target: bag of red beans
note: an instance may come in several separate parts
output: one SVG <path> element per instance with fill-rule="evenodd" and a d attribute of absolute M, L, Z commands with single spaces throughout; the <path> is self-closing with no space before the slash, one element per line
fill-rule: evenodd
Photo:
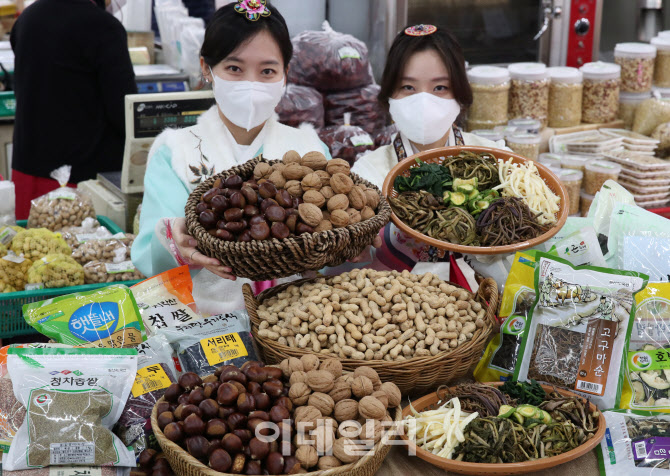
<path fill-rule="evenodd" d="M 374 141 L 370 135 L 363 129 L 357 126 L 351 125 L 350 116 L 348 112 L 344 118 L 344 125 L 329 126 L 319 131 L 319 137 L 329 148 L 333 158 L 339 158 L 347 160 L 352 166 L 359 155 L 366 151 L 375 150 Z"/>
<path fill-rule="evenodd" d="M 379 103 L 377 97 L 381 87 L 375 84 L 371 84 L 360 88 L 326 94 L 324 103 L 326 112 L 325 114 L 326 124 L 331 125 L 339 125 L 343 124 L 343 117 L 345 113 L 352 113 L 352 124 L 360 127 L 366 130 L 370 134 L 374 134 L 387 125 L 387 113 Z"/>
<path fill-rule="evenodd" d="M 275 110 L 278 114 L 280 123 L 293 127 L 297 127 L 301 124 L 306 123 L 312 124 L 316 128 L 323 128 L 325 123 L 324 120 L 324 113 L 323 96 L 316 89 L 306 86 L 302 86 L 294 84 L 288 84 L 281 100 Z"/>

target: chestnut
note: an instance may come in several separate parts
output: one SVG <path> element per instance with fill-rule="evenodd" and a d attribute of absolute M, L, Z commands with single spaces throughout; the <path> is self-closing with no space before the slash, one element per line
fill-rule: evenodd
<path fill-rule="evenodd" d="M 290 418 L 290 414 L 289 410 L 284 407 L 279 405 L 274 405 L 271 409 L 269 413 L 270 418 L 274 423 L 278 423 L 282 421 Z"/>
<path fill-rule="evenodd" d="M 184 421 L 184 429 L 187 435 L 192 436 L 202 435 L 205 431 L 206 425 L 202 419 L 196 414 L 190 414 Z"/>
<path fill-rule="evenodd" d="M 217 220 L 215 213 L 211 210 L 205 210 L 199 214 L 199 221 L 202 226 L 207 229 L 211 229 L 216 226 Z"/>
<path fill-rule="evenodd" d="M 180 420 L 185 421 L 190 415 L 194 414 L 200 418 L 202 418 L 202 412 L 199 407 L 191 404 L 189 404 L 184 406 L 181 412 Z"/>
<path fill-rule="evenodd" d="M 260 212 L 263 213 L 271 206 L 278 206 L 278 204 L 274 199 L 268 198 L 262 201 L 260 205 Z"/>
<path fill-rule="evenodd" d="M 226 382 L 220 385 L 217 391 L 217 402 L 222 405 L 229 405 L 233 404 L 237 400 L 239 393 L 236 387 L 232 383 Z"/>
<path fill-rule="evenodd" d="M 270 443 L 262 441 L 255 437 L 250 440 L 249 445 L 250 455 L 251 459 L 256 460 L 264 460 L 268 456 L 270 448 Z"/>
<path fill-rule="evenodd" d="M 213 211 L 220 215 L 224 213 L 231 205 L 230 200 L 222 195 L 217 195 L 212 199 L 211 204 Z"/>
<path fill-rule="evenodd" d="M 263 223 L 267 223 L 265 219 L 262 215 L 255 215 L 249 219 L 249 225 L 252 226 L 256 224 Z"/>
<path fill-rule="evenodd" d="M 240 208 L 235 207 L 237 208 L 231 208 L 227 209 L 224 213 L 224 218 L 225 220 L 230 222 L 235 221 L 240 221 L 243 217 L 243 210 Z"/>
<path fill-rule="evenodd" d="M 245 181 L 239 175 L 235 174 L 236 175 L 232 175 L 225 179 L 225 187 L 233 189 L 240 189 Z"/>
<path fill-rule="evenodd" d="M 234 234 L 238 234 L 245 230 L 247 227 L 246 223 L 242 221 L 232 221 L 226 223 L 225 228 L 228 231 Z"/>
<path fill-rule="evenodd" d="M 293 408 L 293 404 L 291 400 L 287 396 L 283 396 L 278 398 L 275 400 L 275 405 L 283 406 L 284 407 L 290 412 Z"/>
<path fill-rule="evenodd" d="M 284 387 L 281 381 L 275 379 L 271 379 L 263 383 L 263 389 L 270 397 L 275 398 L 282 396 L 283 388 Z"/>
<path fill-rule="evenodd" d="M 171 441 L 176 443 L 180 443 L 184 437 L 184 433 L 181 428 L 178 424 L 173 422 L 168 424 L 163 431 L 166 438 Z"/>
<path fill-rule="evenodd" d="M 267 422 L 259 418 L 249 418 L 248 422 L 247 423 L 247 429 L 249 429 L 255 436 L 257 433 L 257 427 L 262 424 Z M 268 430 L 270 429 L 266 429 L 264 430 Z"/>
<path fill-rule="evenodd" d="M 210 456 L 212 452 L 218 449 L 222 448 L 221 442 L 221 438 L 214 438 L 216 439 L 210 440 L 210 445 L 208 449 L 208 456 Z"/>
<path fill-rule="evenodd" d="M 277 475 L 282 474 L 284 470 L 285 462 L 284 458 L 281 453 L 277 452 L 273 452 L 268 455 L 265 464 L 267 470 L 270 475 Z"/>
<path fill-rule="evenodd" d="M 220 367 L 219 367 L 215 370 L 214 374 L 218 379 L 225 372 L 229 370 L 237 370 L 237 367 L 236 367 L 232 365 L 225 365 Z"/>
<path fill-rule="evenodd" d="M 271 227 L 271 234 L 273 238 L 280 239 L 284 239 L 288 238 L 290 234 L 290 230 L 287 225 L 281 222 L 274 222 Z"/>
<path fill-rule="evenodd" d="M 293 430 L 291 420 L 286 420 L 277 423 L 279 433 L 279 437 L 285 442 L 291 442 Z M 285 453 L 282 451 L 283 454 L 287 454 Z"/>
<path fill-rule="evenodd" d="M 215 196 L 217 196 L 221 193 L 220 189 L 217 189 L 213 188 L 204 193 L 202 197 L 202 201 L 209 203 L 212 201 Z"/>
<path fill-rule="evenodd" d="M 247 203 L 247 204 L 254 205 L 258 202 L 258 193 L 250 186 L 245 184 L 241 189 L 241 193 L 245 199 Z"/>
<path fill-rule="evenodd" d="M 244 207 L 243 211 L 245 216 L 248 217 L 252 217 L 258 215 L 260 212 L 259 208 L 255 205 L 252 205 L 248 204 Z"/>
<path fill-rule="evenodd" d="M 274 222 L 283 222 L 286 218 L 286 213 L 283 207 L 276 205 L 274 205 L 267 208 L 265 212 L 265 216 L 269 221 Z"/>
<path fill-rule="evenodd" d="M 186 391 L 190 391 L 195 388 L 202 385 L 202 380 L 196 373 L 192 372 L 186 372 L 180 376 L 178 382 Z"/>
<path fill-rule="evenodd" d="M 221 442 L 222 448 L 231 453 L 238 453 L 243 451 L 244 444 L 240 438 L 236 435 L 232 433 L 228 433 L 223 437 Z"/>
<path fill-rule="evenodd" d="M 291 196 L 287 190 L 278 190 L 277 194 L 275 195 L 275 199 L 279 205 L 285 208 L 291 208 L 293 205 L 293 201 Z"/>
<path fill-rule="evenodd" d="M 174 422 L 175 418 L 172 412 L 167 411 L 162 413 L 157 417 L 157 419 L 158 425 L 161 430 L 164 430 L 167 425 Z"/>
<path fill-rule="evenodd" d="M 228 428 L 226 424 L 223 420 L 219 419 L 213 419 L 207 422 L 205 430 L 205 434 L 210 438 L 221 438 L 228 432 Z"/>
<path fill-rule="evenodd" d="M 295 233 L 296 226 L 298 221 L 298 216 L 294 215 L 289 215 L 286 220 L 285 223 L 291 233 Z"/>
<path fill-rule="evenodd" d="M 216 449 L 210 454 L 209 459 L 209 466 L 215 471 L 225 473 L 231 468 L 232 464 L 232 459 L 228 452 L 223 449 Z"/>
<path fill-rule="evenodd" d="M 215 400 L 211 399 L 205 399 L 198 405 L 202 413 L 202 418 L 205 420 L 210 420 L 217 417 L 219 409 L 219 404 Z"/>
<path fill-rule="evenodd" d="M 277 367 L 265 367 L 265 369 L 268 375 L 268 378 L 271 379 L 281 380 L 283 376 L 283 373 L 281 369 Z"/>
<path fill-rule="evenodd" d="M 256 224 L 251 226 L 250 232 L 252 239 L 261 241 L 269 238 L 270 234 L 270 228 L 267 223 L 263 222 L 263 223 Z"/>
<path fill-rule="evenodd" d="M 189 393 L 183 392 L 178 398 L 177 403 L 180 405 L 187 405 L 188 403 L 188 401 Z"/>
<path fill-rule="evenodd" d="M 140 454 L 138 460 L 139 466 L 143 468 L 150 468 L 154 463 L 155 458 L 158 454 L 156 450 L 150 449 L 144 449 Z"/>
<path fill-rule="evenodd" d="M 218 229 L 216 230 L 210 230 L 209 232 L 211 236 L 221 239 L 224 241 L 233 241 L 234 239 L 234 235 L 226 230 L 222 229 Z"/>
<path fill-rule="evenodd" d="M 296 226 L 296 234 L 301 235 L 299 234 L 308 233 L 314 233 L 314 229 L 312 227 L 300 222 L 298 222 Z"/>
<path fill-rule="evenodd" d="M 206 377 L 202 378 L 203 386 L 204 388 L 204 384 L 214 382 L 218 382 L 218 377 L 217 377 L 214 375 L 207 375 Z"/>
<path fill-rule="evenodd" d="M 262 392 L 262 387 L 260 383 L 251 381 L 247 385 L 247 392 L 253 395 Z"/>
<path fill-rule="evenodd" d="M 206 210 L 210 209 L 208 204 L 204 202 L 201 202 L 196 205 L 196 212 L 198 215 Z"/>
<path fill-rule="evenodd" d="M 248 380 L 253 382 L 262 383 L 266 381 L 268 377 L 268 373 L 264 367 L 260 367 L 256 365 L 250 366 L 245 369 L 243 369 L 243 373 L 247 376 Z"/>
<path fill-rule="evenodd" d="M 213 376 L 209 376 L 216 378 L 216 382 L 206 382 L 203 386 L 203 392 L 206 399 L 212 398 L 216 398 L 217 391 L 220 384 L 218 380 L 219 379 Z"/>
<path fill-rule="evenodd" d="M 257 461 L 249 460 L 246 464 L 244 468 L 244 474 L 247 475 L 262 475 L 263 473 L 261 463 Z"/>
<path fill-rule="evenodd" d="M 237 410 L 233 407 L 227 406 L 221 406 L 218 413 L 218 417 L 225 420 L 226 419 Z"/>
<path fill-rule="evenodd" d="M 255 410 L 256 408 L 255 400 L 253 395 L 247 393 L 243 393 L 238 396 L 237 403 L 237 407 L 240 412 L 247 414 Z"/>
<path fill-rule="evenodd" d="M 233 434 L 239 437 L 243 444 L 248 444 L 248 443 L 252 437 L 253 436 L 249 430 L 240 428 L 238 429 L 233 430 Z"/>
<path fill-rule="evenodd" d="M 194 436 L 187 439 L 186 442 L 187 451 L 194 457 L 197 459 L 204 459 L 207 455 L 210 443 L 205 437 L 201 436 Z"/>
<path fill-rule="evenodd" d="M 259 194 L 263 199 L 267 199 L 273 197 L 277 194 L 277 189 L 273 183 L 269 182 L 265 182 L 259 186 Z"/>
<path fill-rule="evenodd" d="M 194 389 L 190 392 L 188 403 L 194 405 L 198 405 L 203 401 L 205 400 L 204 392 L 203 388 L 199 387 Z"/>
<path fill-rule="evenodd" d="M 228 426 L 233 430 L 242 428 L 246 427 L 247 417 L 241 413 L 235 412 L 228 417 L 227 422 Z"/>
<path fill-rule="evenodd" d="M 242 454 L 236 454 L 234 461 L 233 459 L 233 464 L 230 470 L 231 474 L 241 474 L 244 469 L 246 465 L 247 458 Z"/>
<path fill-rule="evenodd" d="M 168 462 L 166 458 L 162 457 L 157 457 L 154 461 L 152 468 L 151 466 L 152 471 L 163 471 L 167 470 L 167 471 L 171 472 L 171 469 Z"/>
<path fill-rule="evenodd" d="M 235 368 L 236 369 L 229 370 L 221 374 L 220 379 L 222 383 L 225 382 L 236 381 L 246 386 L 248 380 L 246 376 L 239 370 Z"/>
<path fill-rule="evenodd" d="M 231 194 L 230 199 L 229 197 L 231 207 L 242 209 L 246 206 L 247 202 L 247 201 L 244 196 L 241 192 L 235 192 Z"/>
<path fill-rule="evenodd" d="M 268 410 L 271 405 L 271 398 L 267 393 L 261 392 L 259 393 L 253 393 L 256 404 L 256 408 L 259 410 Z"/>
<path fill-rule="evenodd" d="M 299 460 L 294 456 L 287 456 L 283 459 L 285 459 L 285 464 L 283 474 L 298 474 L 301 469 L 301 464 Z"/>
<path fill-rule="evenodd" d="M 264 421 L 268 421 L 270 420 L 269 415 L 266 411 L 257 410 L 252 412 L 248 415 L 248 419 L 259 418 Z"/>
<path fill-rule="evenodd" d="M 230 197 L 235 191 L 235 189 L 226 188 L 222 188 L 222 193 L 225 197 L 230 198 Z"/>
<path fill-rule="evenodd" d="M 245 230 L 238 236 L 237 241 L 240 242 L 248 242 L 252 241 L 250 230 L 246 229 L 248 230 Z"/>
<path fill-rule="evenodd" d="M 232 381 L 227 382 L 233 384 L 237 389 L 239 394 L 246 393 L 247 393 L 246 388 L 246 386 L 239 382 L 234 380 L 230 380 Z"/>

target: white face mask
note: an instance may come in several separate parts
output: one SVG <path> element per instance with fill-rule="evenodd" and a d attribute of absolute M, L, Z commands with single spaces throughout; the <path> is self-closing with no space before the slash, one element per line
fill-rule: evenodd
<path fill-rule="evenodd" d="M 413 142 L 422 145 L 431 144 L 444 137 L 460 113 L 460 106 L 456 100 L 441 98 L 429 93 L 422 92 L 400 99 L 389 99 L 390 113 L 400 132 Z"/>
<path fill-rule="evenodd" d="M 276 82 L 271 83 L 244 81 L 229 81 L 212 74 L 214 83 L 213 87 L 215 99 L 222 113 L 234 124 L 248 131 L 262 124 L 270 118 L 284 93 L 284 77 Z"/>

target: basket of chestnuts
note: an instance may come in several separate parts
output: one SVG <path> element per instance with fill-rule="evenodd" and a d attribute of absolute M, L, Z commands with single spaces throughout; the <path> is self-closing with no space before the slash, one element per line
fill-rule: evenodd
<path fill-rule="evenodd" d="M 185 209 L 187 229 L 198 242 L 198 250 L 206 255 L 220 260 L 223 265 L 231 268 L 234 275 L 258 281 L 268 280 L 339 265 L 361 254 L 390 219 L 390 207 L 378 189 L 368 182 L 350 172 L 349 164 L 341 159 L 327 160 L 321 152 L 310 152 L 301 157 L 296 151 L 288 151 L 281 160 L 268 161 L 262 158 L 254 159 L 210 178 L 199 185 L 190 196 Z"/>

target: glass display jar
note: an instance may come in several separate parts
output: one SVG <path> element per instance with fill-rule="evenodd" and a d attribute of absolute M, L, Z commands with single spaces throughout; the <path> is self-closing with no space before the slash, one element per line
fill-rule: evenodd
<path fill-rule="evenodd" d="M 615 46 L 614 53 L 615 63 L 621 66 L 621 91 L 628 92 L 646 92 L 651 90 L 654 76 L 654 65 L 657 52 L 655 46 L 644 43 L 620 43 Z"/>
<path fill-rule="evenodd" d="M 509 119 L 524 118 L 530 117 L 538 120 L 542 123 L 542 127 L 546 127 L 548 119 L 549 79 L 547 68 L 543 63 L 513 63 L 508 68 L 511 78 L 511 82 L 509 102 Z"/>
<path fill-rule="evenodd" d="M 570 127 L 579 125 L 581 123 L 582 109 L 582 86 L 583 75 L 577 68 L 567 67 L 552 67 L 548 69 L 550 78 L 549 95 L 548 126 L 554 128 Z"/>
<path fill-rule="evenodd" d="M 633 93 L 621 92 L 619 102 L 619 117 L 624 123 L 624 127 L 628 129 L 632 128 L 634 123 L 635 113 L 639 105 L 645 100 L 651 98 L 651 92 L 641 93 Z"/>
<path fill-rule="evenodd" d="M 586 64 L 579 69 L 583 74 L 582 117 L 582 121 L 588 123 L 605 123 L 613 121 L 617 118 L 619 103 L 620 81 L 621 68 L 618 64 L 599 62 L 595 62 Z"/>
<path fill-rule="evenodd" d="M 493 66 L 478 66 L 469 70 L 467 74 L 473 95 L 473 101 L 468 111 L 468 130 L 481 129 L 491 129 L 497 126 L 506 124 L 508 119 L 510 80 L 510 75 L 507 69 Z"/>

